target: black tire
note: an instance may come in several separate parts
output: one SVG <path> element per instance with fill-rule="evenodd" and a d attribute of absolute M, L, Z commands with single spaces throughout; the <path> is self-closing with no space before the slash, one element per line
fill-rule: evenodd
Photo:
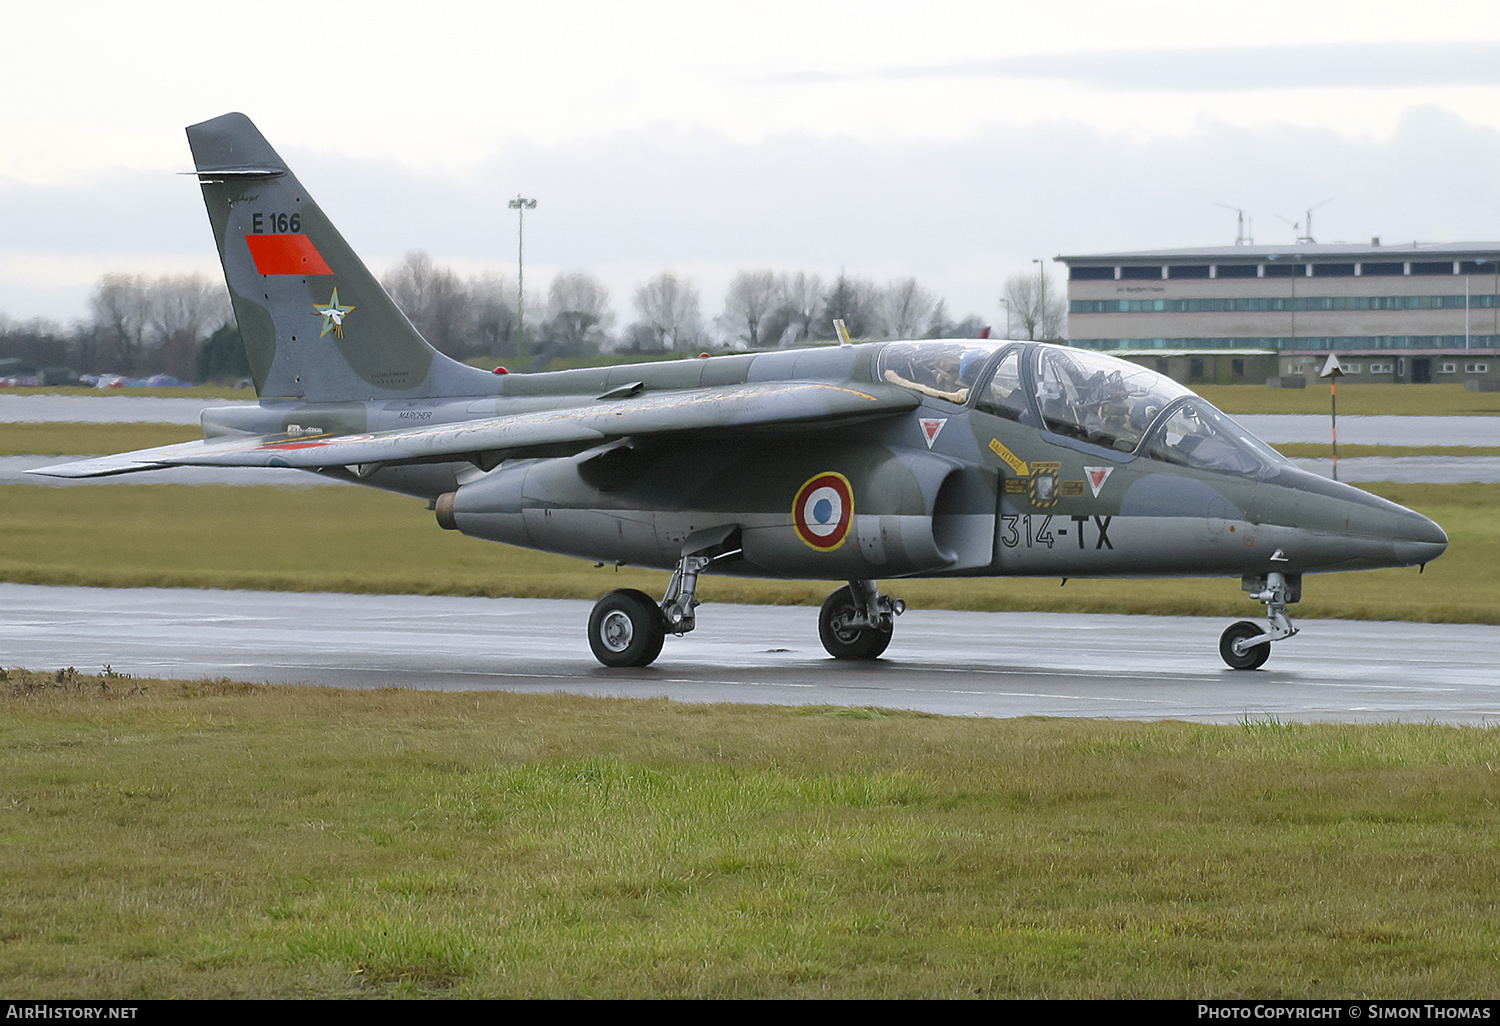
<path fill-rule="evenodd" d="M 588 629 L 590 646 L 595 656 L 603 665 L 611 667 L 641 667 L 649 665 L 659 656 L 664 642 L 665 630 L 659 607 L 649 596 L 635 589 L 622 589 L 611 592 L 598 601 L 591 612 Z"/>
<path fill-rule="evenodd" d="M 870 660 L 878 658 L 887 648 L 893 636 L 893 628 L 881 629 L 844 626 L 842 622 L 855 612 L 856 608 L 851 589 L 846 585 L 833 593 L 823 603 L 819 616 L 819 634 L 823 645 L 831 656 L 841 659 Z"/>
<path fill-rule="evenodd" d="M 1263 666 L 1270 654 L 1270 642 L 1264 642 L 1249 649 L 1242 654 L 1236 654 L 1233 647 L 1235 642 L 1265 633 L 1262 627 L 1250 621 L 1240 621 L 1227 628 L 1221 636 L 1219 648 L 1221 656 L 1229 667 L 1236 670 L 1253 670 Z"/>

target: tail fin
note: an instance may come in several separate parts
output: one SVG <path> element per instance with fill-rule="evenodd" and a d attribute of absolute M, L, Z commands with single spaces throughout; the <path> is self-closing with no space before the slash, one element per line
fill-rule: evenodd
<path fill-rule="evenodd" d="M 292 397 L 316 401 L 393 399 L 491 393 L 497 390 L 490 374 L 443 357 L 424 340 L 321 211 L 284 162 L 245 115 L 233 112 L 186 129 L 257 393 L 263 398 Z"/>

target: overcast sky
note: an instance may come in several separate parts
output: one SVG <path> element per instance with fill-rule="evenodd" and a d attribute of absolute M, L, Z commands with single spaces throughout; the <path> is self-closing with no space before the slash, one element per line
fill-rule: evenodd
<path fill-rule="evenodd" d="M 7 83 L 0 109 L 0 312 L 16 319 L 81 317 L 99 274 L 219 272 L 192 167 L 182 127 L 236 109 L 250 116 L 377 273 L 414 248 L 463 273 L 515 270 L 516 216 L 504 203 L 520 191 L 539 200 L 526 222 L 527 282 L 543 289 L 557 270 L 583 270 L 603 278 L 624 324 L 636 285 L 667 267 L 695 279 L 711 318 L 734 272 L 765 267 L 887 280 L 911 275 L 947 300 L 953 317 L 976 313 L 1001 325 L 1001 283 L 1060 253 L 1232 244 L 1242 207 L 1260 244 L 1287 244 L 1310 206 L 1318 242 L 1500 240 L 1500 16 L 1491 2 L 1261 1 L 1252 6 L 1157 2 L 857 2 L 350 2 L 245 5 L 147 0 L 42 4 L 0 0 L 0 46 Z"/>

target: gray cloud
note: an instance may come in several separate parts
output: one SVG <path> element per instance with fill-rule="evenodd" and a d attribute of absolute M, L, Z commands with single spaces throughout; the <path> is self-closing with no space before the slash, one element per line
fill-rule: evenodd
<path fill-rule="evenodd" d="M 511 146 L 462 179 L 432 177 L 385 163 L 288 150 L 284 155 L 356 249 L 377 265 L 391 264 L 409 249 L 426 249 L 437 262 L 514 269 L 516 216 L 504 204 L 520 190 L 540 201 L 526 219 L 527 266 L 579 269 L 605 276 L 621 319 L 629 320 L 632 291 L 648 274 L 669 266 L 700 279 L 706 313 L 720 309 L 711 274 L 767 266 L 885 278 L 912 275 L 947 299 L 952 313 L 1002 317 L 996 298 L 1006 275 L 1032 271 L 1031 259 L 1065 253 L 1230 244 L 1234 239 L 1235 214 L 1212 205 L 1218 200 L 1246 209 L 1260 244 L 1289 243 L 1292 231 L 1274 215 L 1300 220 L 1305 207 L 1334 196 L 1316 215 L 1319 241 L 1500 240 L 1500 133 L 1429 106 L 1408 111 L 1388 141 L 1291 126 L 1238 127 L 1210 121 L 1184 136 L 1143 139 L 1065 121 L 993 128 L 963 141 L 865 143 L 792 134 L 748 145 L 711 132 L 627 133 L 571 147 Z M 169 175 L 120 174 L 108 180 L 52 189 L 0 187 L 3 245 L 12 251 L 211 254 L 211 241 L 194 181 Z M 37 294 L 0 280 L 0 310 L 18 318 L 72 314 L 35 306 Z M 92 282 L 77 284 L 77 313 Z"/>
<path fill-rule="evenodd" d="M 785 84 L 814 84 L 853 81 L 964 77 L 1063 80 L 1102 89 L 1141 91 L 1201 92 L 1325 88 L 1389 88 L 1423 86 L 1488 86 L 1500 84 L 1500 42 L 1454 42 L 1450 43 L 1350 43 L 1139 50 L 1035 54 L 924 68 L 891 68 L 848 75 L 805 73 L 760 80 Z"/>

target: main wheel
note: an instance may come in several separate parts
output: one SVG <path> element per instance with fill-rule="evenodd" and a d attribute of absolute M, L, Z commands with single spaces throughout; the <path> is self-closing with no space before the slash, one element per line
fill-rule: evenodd
<path fill-rule="evenodd" d="M 1252 670 L 1261 667 L 1266 661 L 1270 653 L 1270 641 L 1253 646 L 1242 654 L 1237 654 L 1234 649 L 1235 642 L 1260 635 L 1266 632 L 1258 625 L 1249 621 L 1240 621 L 1227 628 L 1221 636 L 1219 648 L 1221 656 L 1226 664 L 1234 670 Z"/>
<path fill-rule="evenodd" d="M 823 603 L 819 617 L 819 632 L 822 643 L 831 656 L 842 659 L 874 660 L 884 652 L 892 639 L 893 627 L 883 629 L 855 626 L 850 622 L 857 611 L 851 588 L 845 586 L 832 593 Z"/>
<path fill-rule="evenodd" d="M 633 589 L 623 589 L 611 592 L 599 600 L 593 608 L 589 622 L 589 642 L 594 655 L 603 664 L 610 667 L 647 666 L 657 658 L 664 643 L 665 631 L 659 607 L 648 595 Z"/>

